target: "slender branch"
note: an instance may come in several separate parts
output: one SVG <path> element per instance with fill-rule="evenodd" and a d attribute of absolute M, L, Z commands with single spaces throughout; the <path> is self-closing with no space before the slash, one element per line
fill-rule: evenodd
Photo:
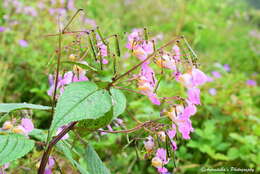
<path fill-rule="evenodd" d="M 42 157 L 40 166 L 38 170 L 38 174 L 44 174 L 45 169 L 48 162 L 49 157 L 53 147 L 57 144 L 58 141 L 62 139 L 63 136 L 71 130 L 72 130 L 75 125 L 78 122 L 72 122 L 55 137 L 52 139 L 48 145 L 48 146 Z"/>

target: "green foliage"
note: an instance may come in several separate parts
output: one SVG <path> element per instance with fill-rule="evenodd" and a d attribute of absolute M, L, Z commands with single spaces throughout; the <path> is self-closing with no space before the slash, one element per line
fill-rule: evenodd
<path fill-rule="evenodd" d="M 85 162 L 86 160 L 88 170 L 90 173 L 101 174 L 110 174 L 110 172 L 102 162 L 100 159 L 98 155 L 91 145 L 88 145 L 85 152 L 84 156 Z"/>
<path fill-rule="evenodd" d="M 34 146 L 34 141 L 30 140 L 24 136 L 23 135 L 15 134 L 9 134 L 7 135 L 0 135 L 0 166 L 2 166 L 4 164 L 14 160 L 18 158 L 20 158 L 27 154 L 27 153 L 31 151 Z"/>
<path fill-rule="evenodd" d="M 86 119 L 97 119 L 101 117 L 110 110 L 112 105 L 111 98 L 109 94 L 106 90 L 100 89 L 100 91 L 94 83 L 86 81 L 88 82 L 78 82 L 70 84 L 66 87 L 64 92 L 60 98 L 59 98 L 50 130 L 50 134 L 52 135 L 58 127 L 65 125 L 71 122 Z"/>
<path fill-rule="evenodd" d="M 1 112 L 3 113 L 7 113 L 15 110 L 24 109 L 32 109 L 47 110 L 51 109 L 51 107 L 47 106 L 38 105 L 34 104 L 22 103 L 1 103 L 0 106 L 0 114 Z"/>

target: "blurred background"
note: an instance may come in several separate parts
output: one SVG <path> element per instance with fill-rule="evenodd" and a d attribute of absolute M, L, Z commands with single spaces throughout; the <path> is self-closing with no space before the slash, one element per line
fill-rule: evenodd
<path fill-rule="evenodd" d="M 47 34 L 57 33 L 59 25 L 57 16 L 60 16 L 61 25 L 66 24 L 69 18 L 75 13 L 76 9 L 83 8 L 85 12 L 75 19 L 70 30 L 81 30 L 92 29 L 99 26 L 106 35 L 129 32 L 133 29 L 147 27 L 151 36 L 155 37 L 162 43 L 171 40 L 174 36 L 183 35 L 188 39 L 199 57 L 200 68 L 213 80 L 202 87 L 202 103 L 197 114 L 192 119 L 195 131 L 191 136 L 191 140 L 179 142 L 177 153 L 175 173 L 197 173 L 201 167 L 217 168 L 222 167 L 253 168 L 259 172 L 260 152 L 259 140 L 260 132 L 260 74 L 260 0 L 219 0 L 215 1 L 203 0 L 58 0 L 36 0 L 32 1 L 20 0 L 0 0 L 0 102 L 26 102 L 46 105 L 50 105 L 50 97 L 46 94 L 49 87 L 48 80 L 48 74 L 53 71 L 54 66 L 49 66 L 51 60 L 55 58 L 55 50 L 58 44 L 56 37 L 46 37 Z M 108 168 L 114 173 L 121 174 L 134 173 L 138 174 L 149 173 L 156 173 L 155 169 L 151 166 L 149 161 L 137 159 L 134 145 L 124 148 L 127 143 L 124 135 L 106 135 L 93 142 L 96 149 Z M 158 112 L 150 105 L 140 100 L 128 100 L 128 109 L 133 110 L 136 118 L 143 120 L 148 120 L 151 112 Z M 51 116 L 42 111 L 37 111 L 33 115 L 36 127 L 44 129 L 49 127 Z M 121 117 L 129 128 L 135 124 L 126 112 Z M 36 168 L 30 161 L 22 161 L 16 165 Z M 165 94 L 173 88 L 173 84 L 165 82 Z M 141 136 L 142 132 L 137 132 L 129 137 Z M 18 169 L 11 166 L 10 173 Z M 32 155 L 32 159 L 38 157 L 37 153 Z M 71 168 L 71 173 L 78 173 Z M 141 141 L 138 147 L 142 147 Z M 66 159 L 62 159 L 66 164 Z M 22 173 L 22 169 L 18 172 Z"/>

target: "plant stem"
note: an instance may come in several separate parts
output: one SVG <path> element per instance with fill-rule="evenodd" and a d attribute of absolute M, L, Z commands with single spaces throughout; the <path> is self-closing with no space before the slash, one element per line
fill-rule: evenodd
<path fill-rule="evenodd" d="M 64 135 L 70 131 L 74 127 L 77 122 L 72 122 L 55 137 L 52 139 L 48 145 L 48 146 L 43 155 L 42 158 L 40 166 L 38 170 L 38 174 L 44 174 L 45 169 L 48 162 L 49 157 L 53 147 L 56 145 L 59 140 L 61 140 Z"/>

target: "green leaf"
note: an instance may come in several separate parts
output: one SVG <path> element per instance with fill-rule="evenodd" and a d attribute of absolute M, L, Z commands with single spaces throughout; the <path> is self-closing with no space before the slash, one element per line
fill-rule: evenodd
<path fill-rule="evenodd" d="M 33 109 L 48 110 L 52 108 L 48 106 L 37 105 L 35 104 L 21 103 L 1 103 L 0 106 L 0 114 L 1 112 L 5 113 L 12 112 L 10 111 L 21 109 Z"/>
<path fill-rule="evenodd" d="M 113 116 L 113 111 L 111 110 L 103 116 L 97 119 L 90 119 L 84 120 L 79 123 L 79 127 L 87 128 L 89 132 L 90 131 L 94 131 L 100 128 L 104 127 L 109 124 L 112 120 Z M 83 132 L 86 133 L 88 132 Z"/>
<path fill-rule="evenodd" d="M 88 130 L 93 131 L 106 126 L 107 125 L 114 119 L 124 112 L 124 111 L 126 107 L 126 99 L 124 95 L 120 90 L 113 88 L 111 88 L 110 91 L 111 94 L 113 107 L 111 111 L 105 114 L 104 116 L 94 120 L 95 119 L 90 119 L 84 120 L 79 123 L 79 127 L 87 128 Z"/>
<path fill-rule="evenodd" d="M 34 141 L 30 140 L 24 136 L 23 135 L 15 134 L 9 134 L 7 135 L 0 135 L 0 166 L 6 163 L 14 160 L 23 156 L 29 152 L 30 151 L 31 151 L 34 146 Z"/>
<path fill-rule="evenodd" d="M 111 109 L 112 103 L 111 98 L 108 91 L 102 89 L 98 90 L 97 84 L 87 81 L 83 82 L 76 82 L 71 84 L 66 87 L 64 92 L 59 99 L 57 105 L 53 120 L 50 129 L 50 135 L 52 135 L 58 127 L 60 127 L 74 121 L 78 121 L 86 119 L 97 119 L 105 115 Z"/>
<path fill-rule="evenodd" d="M 117 117 L 125 111 L 126 105 L 126 98 L 122 91 L 118 89 L 112 88 L 111 87 L 110 92 L 112 97 L 113 111 L 113 119 Z"/>
<path fill-rule="evenodd" d="M 89 173 L 94 174 L 110 174 L 110 172 L 103 163 L 96 152 L 91 145 L 88 145 L 86 149 L 86 150 L 84 157 L 85 161 L 86 159 L 87 166 Z"/>
<path fill-rule="evenodd" d="M 74 160 L 73 156 L 72 151 L 65 142 L 59 141 L 61 142 L 56 143 L 58 144 L 56 145 L 59 150 L 63 152 L 66 157 L 71 163 L 72 165 L 78 169 L 81 174 L 89 174 L 89 172 L 85 169 L 75 160 Z"/>

